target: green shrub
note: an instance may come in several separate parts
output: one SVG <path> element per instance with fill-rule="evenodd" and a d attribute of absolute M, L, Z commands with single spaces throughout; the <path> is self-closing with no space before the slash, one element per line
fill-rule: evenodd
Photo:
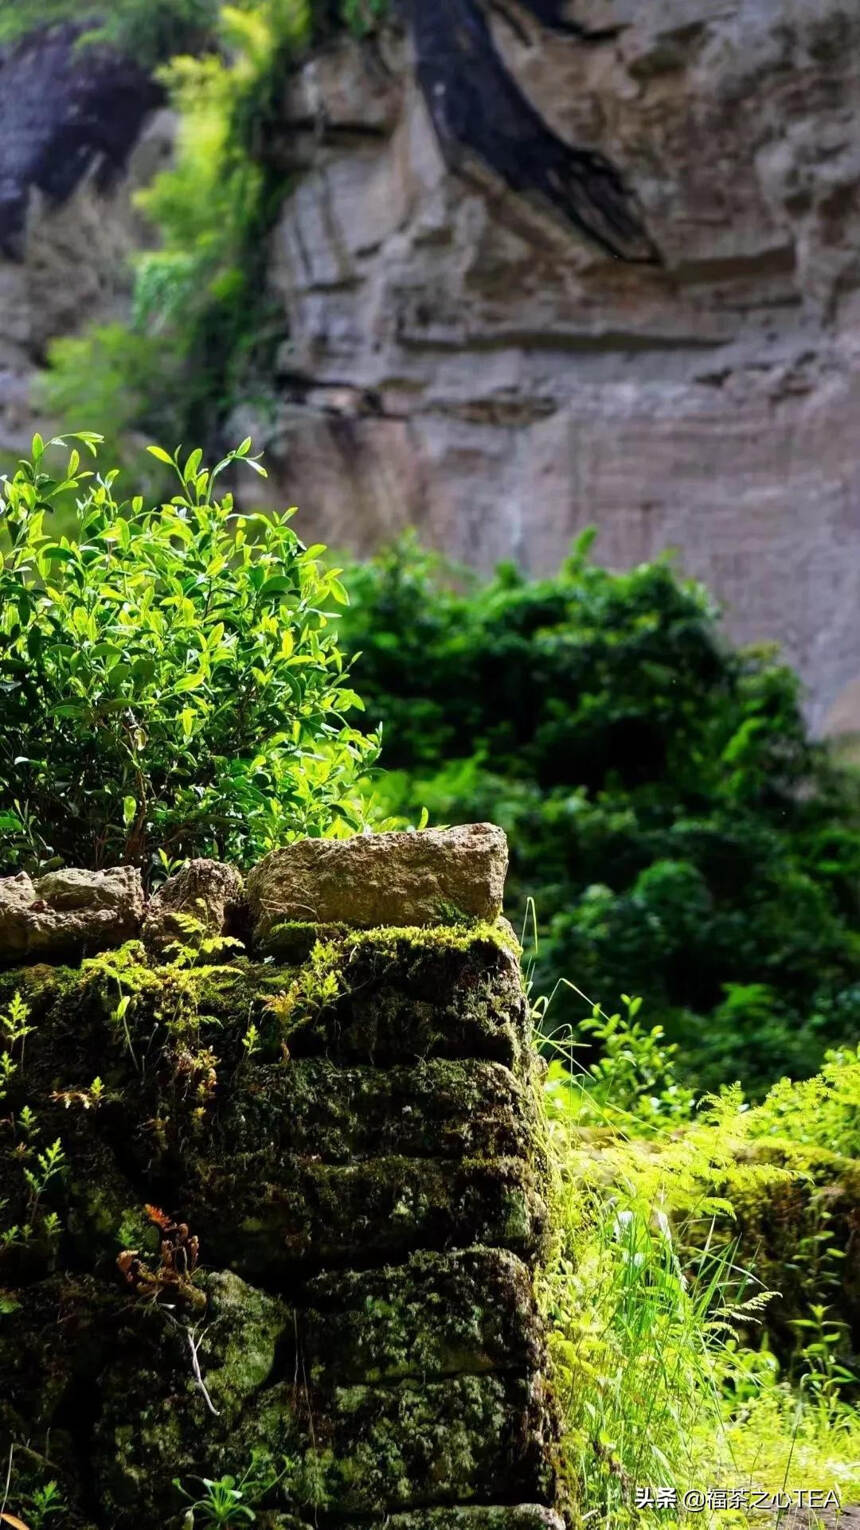
<path fill-rule="evenodd" d="M 47 470 L 44 443 L 36 437 L 32 459 L 3 481 L 0 502 L 0 688 L 4 697 L 0 728 L 0 871 L 51 860 L 93 867 L 124 861 L 154 870 L 159 852 L 169 860 L 208 853 L 246 863 L 295 834 L 321 835 L 339 823 L 358 826 L 353 797 L 356 777 L 376 752 L 375 742 L 343 724 L 341 713 L 356 704 L 326 607 L 346 598 L 336 570 L 324 570 L 288 524 L 293 515 L 237 517 L 229 494 L 215 498 L 218 476 L 235 463 L 257 467 L 245 442 L 209 472 L 195 450 L 183 465 L 155 447 L 153 454 L 175 469 L 179 490 L 167 504 L 115 498 L 116 474 L 82 471 L 75 451 L 59 478 Z M 54 507 L 72 492 L 77 498 L 75 537 L 52 537 L 48 528 Z M 81 437 L 95 454 L 96 436 Z"/>
<path fill-rule="evenodd" d="M 147 69 L 173 54 L 201 46 L 211 39 L 220 0 L 112 0 L 109 6 L 95 4 L 91 7 L 82 7 L 78 0 L 16 0 L 6 14 L 0 15 L 0 44 L 12 41 L 32 30 L 65 21 L 87 24 L 88 28 L 82 35 L 82 42 L 107 43 L 127 52 Z"/>
<path fill-rule="evenodd" d="M 700 586 L 680 580 L 665 561 L 616 575 L 589 562 L 584 543 L 554 577 L 532 581 L 505 567 L 487 584 L 452 575 L 408 539 L 348 576 L 354 599 L 344 627 L 347 644 L 362 653 L 358 674 L 369 717 L 383 722 L 389 775 L 383 789 L 386 808 L 411 819 L 425 805 L 435 822 L 490 818 L 506 828 L 513 848 L 508 910 L 519 921 L 532 895 L 544 933 L 535 977 L 546 992 L 561 974 L 608 1008 L 623 990 L 642 993 L 649 1011 L 681 1047 L 688 1074 L 711 1088 L 729 1076 L 759 1088 L 786 1071 L 798 1077 L 815 1071 L 825 1047 L 856 1036 L 860 1006 L 857 912 L 860 840 L 847 791 L 805 729 L 798 679 L 767 651 L 731 651 L 719 630 L 717 609 Z M 565 989 L 561 1019 L 578 1020 L 584 1004 Z"/>

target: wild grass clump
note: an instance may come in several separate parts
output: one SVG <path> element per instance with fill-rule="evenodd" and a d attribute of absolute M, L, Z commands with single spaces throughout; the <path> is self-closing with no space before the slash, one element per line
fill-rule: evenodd
<path fill-rule="evenodd" d="M 674 1052 L 657 1028 L 645 1029 L 632 999 L 623 1014 L 608 1017 L 595 1009 L 583 1030 L 558 1032 L 547 1044 L 549 1063 L 544 1095 L 555 1172 L 556 1244 L 541 1293 L 551 1330 L 552 1366 L 564 1417 L 564 1454 L 578 1524 L 593 1527 L 696 1525 L 733 1526 L 759 1522 L 746 1512 L 637 1508 L 637 1489 L 671 1489 L 681 1506 L 686 1491 L 716 1489 L 789 1493 L 812 1486 L 835 1490 L 845 1504 L 860 1494 L 860 1419 L 850 1402 L 858 1380 L 843 1360 L 845 1327 L 830 1308 L 819 1304 L 814 1261 L 807 1270 L 807 1316 L 794 1321 L 794 1351 L 777 1359 L 767 1328 L 772 1294 L 762 1285 L 724 1189 L 732 1179 L 766 1200 L 775 1186 L 791 1180 L 793 1171 L 755 1159 L 756 1141 L 778 1125 L 820 1108 L 820 1134 L 850 1118 L 856 1075 L 856 1057 L 832 1057 L 820 1079 L 777 1086 L 758 1110 L 749 1110 L 736 1089 L 697 1104 L 676 1084 Z"/>

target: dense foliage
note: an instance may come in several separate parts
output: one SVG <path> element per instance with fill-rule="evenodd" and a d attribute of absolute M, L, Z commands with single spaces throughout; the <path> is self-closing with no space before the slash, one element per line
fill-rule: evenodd
<path fill-rule="evenodd" d="M 210 40 L 219 0 L 144 0 L 112 0 L 110 5 L 83 7 L 75 0 L 18 0 L 0 13 L 0 44 L 13 42 L 30 31 L 68 21 L 82 27 L 82 42 L 115 46 L 127 52 L 145 67 L 150 67 L 177 52 L 205 46 Z"/>
<path fill-rule="evenodd" d="M 223 38 L 218 27 L 226 9 L 220 0 L 110 0 L 110 4 L 82 7 L 79 0 L 16 0 L 15 5 L 0 12 L 0 44 L 14 42 L 33 30 L 61 23 L 73 23 L 81 28 L 81 44 L 107 44 L 129 54 L 145 67 L 152 67 L 180 53 L 201 52 L 218 47 Z M 383 19 L 388 9 L 388 0 L 240 0 L 228 9 L 234 13 L 263 18 L 266 26 L 283 18 L 285 32 L 294 30 L 297 21 L 320 30 L 343 24 L 359 36 L 367 33 Z"/>
<path fill-rule="evenodd" d="M 715 609 L 700 587 L 681 581 L 664 562 L 615 575 L 589 562 L 584 544 L 554 578 L 529 581 L 507 566 L 486 586 L 452 588 L 435 562 L 406 542 L 350 576 L 354 605 L 345 622 L 345 642 L 362 653 L 358 674 L 370 717 L 384 724 L 387 805 L 411 817 L 424 805 L 435 822 L 490 818 L 507 828 L 513 853 L 510 912 L 521 920 L 533 895 L 543 936 L 537 975 L 545 988 L 565 975 L 591 998 L 612 1005 L 623 990 L 639 993 L 670 1035 L 681 1040 L 688 1064 L 701 1083 L 741 1076 L 749 1083 L 813 1072 L 827 1043 L 856 1036 L 860 1009 L 860 948 L 856 928 L 860 840 L 843 787 L 806 733 L 796 677 L 766 652 L 732 653 L 721 640 Z M 583 1008 L 567 988 L 556 1004 L 565 1020 Z"/>
<path fill-rule="evenodd" d="M 255 466 L 246 441 L 209 471 L 196 450 L 182 463 L 154 447 L 152 452 L 175 471 L 178 489 L 168 504 L 116 498 L 116 474 L 83 470 L 75 451 L 58 476 L 46 466 L 46 449 L 37 437 L 32 455 L 0 488 L 0 875 L 51 861 L 95 867 L 127 861 L 151 871 L 180 858 L 211 854 L 247 863 L 296 833 L 320 835 L 339 822 L 359 827 L 352 799 L 357 774 L 375 753 L 375 744 L 344 724 L 341 713 L 356 704 L 326 607 L 346 598 L 335 569 L 324 570 L 288 524 L 292 514 L 236 517 L 229 493 L 215 498 L 218 476 L 235 463 Z M 49 521 L 56 505 L 72 492 L 77 498 L 75 537 L 53 536 Z"/>

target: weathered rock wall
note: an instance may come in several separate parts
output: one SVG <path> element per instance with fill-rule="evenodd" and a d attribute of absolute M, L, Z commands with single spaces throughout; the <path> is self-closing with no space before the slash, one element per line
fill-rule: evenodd
<path fill-rule="evenodd" d="M 553 567 L 582 527 L 599 526 L 598 556 L 622 566 L 676 547 L 685 570 L 706 580 L 727 604 L 730 632 L 739 640 L 780 640 L 812 688 L 813 718 L 819 725 L 860 669 L 860 480 L 855 443 L 860 391 L 860 75 L 860 13 L 840 0 L 675 0 L 584 0 L 569 9 L 586 27 L 611 29 L 600 44 L 544 33 L 522 16 L 527 42 L 499 21 L 496 34 L 518 79 L 563 137 L 607 152 L 637 190 L 665 269 L 622 267 L 485 178 L 471 184 L 446 172 L 419 92 L 393 46 L 380 59 L 350 46 L 313 62 L 285 101 L 283 143 L 272 148 L 297 177 L 273 240 L 271 287 L 288 315 L 292 339 L 283 351 L 269 422 L 249 411 L 242 419 L 269 453 L 272 496 L 299 503 L 314 537 L 364 550 L 411 522 L 433 543 L 484 568 L 508 556 L 537 571 Z"/>
<path fill-rule="evenodd" d="M 342 848 L 343 892 L 336 929 L 291 920 L 294 890 L 313 896 L 307 849 L 284 853 L 262 870 L 265 910 L 219 867 L 197 862 L 143 911 L 135 894 L 124 906 L 149 944 L 116 945 L 116 932 L 87 926 L 86 946 L 110 948 L 77 969 L 37 963 L 0 972 L 0 1014 L 18 992 L 29 1007 L 27 1046 L 4 1044 L 15 1062 L 0 1123 L 0 1230 L 20 1229 L 0 1244 L 0 1453 L 12 1462 L 7 1508 L 27 1522 L 28 1493 L 54 1477 L 65 1495 L 69 1530 L 184 1523 L 176 1477 L 197 1497 L 200 1477 L 279 1476 L 256 1510 L 263 1528 L 393 1524 L 403 1530 L 550 1530 L 557 1526 L 556 1435 L 532 1276 L 545 1239 L 547 1173 L 529 1027 L 515 944 L 504 921 L 428 924 L 427 878 L 467 889 L 469 865 L 481 866 L 474 833 L 428 837 L 426 869 L 409 836 L 381 836 L 408 917 L 425 910 L 420 927 L 350 930 L 349 842 Z M 171 962 L 160 941 L 184 907 L 213 935 L 231 923 L 245 933 L 246 953 L 215 951 L 205 965 Z M 41 1173 L 37 1154 L 58 1138 L 66 1159 L 37 1195 L 24 1176 Z M 0 920 L 0 961 L 20 960 L 21 879 L 9 879 L 18 915 L 16 944 L 7 946 Z M 476 836 L 490 852 L 503 875 L 504 841 L 485 827 Z M 42 939 L 51 887 L 29 907 Z M 489 898 L 480 876 L 476 896 L 495 921 L 499 875 Z M 74 909 L 82 929 L 82 876 Z M 92 904 L 103 886 L 91 876 Z"/>

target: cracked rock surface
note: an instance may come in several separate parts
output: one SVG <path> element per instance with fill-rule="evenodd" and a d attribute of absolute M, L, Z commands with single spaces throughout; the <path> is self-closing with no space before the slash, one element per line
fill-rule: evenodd
<path fill-rule="evenodd" d="M 303 840 L 272 853 L 249 874 L 247 890 L 255 937 L 259 941 L 269 935 L 279 923 L 299 921 L 349 925 L 364 928 L 388 925 L 417 926 L 435 923 L 453 911 L 467 917 L 495 921 L 501 911 L 508 854 L 505 834 L 491 824 L 474 824 L 443 830 L 353 836 L 343 840 Z"/>

